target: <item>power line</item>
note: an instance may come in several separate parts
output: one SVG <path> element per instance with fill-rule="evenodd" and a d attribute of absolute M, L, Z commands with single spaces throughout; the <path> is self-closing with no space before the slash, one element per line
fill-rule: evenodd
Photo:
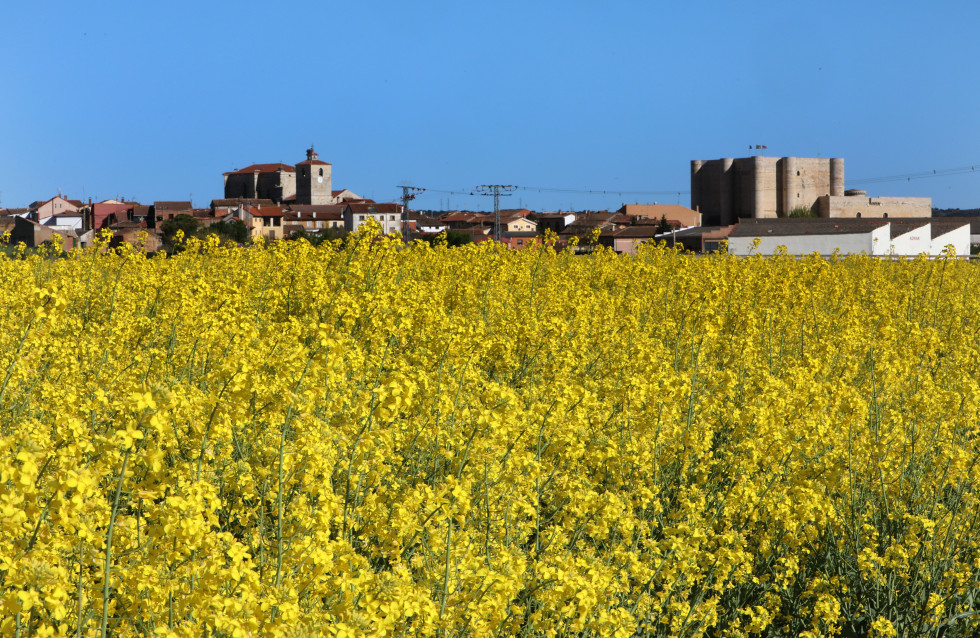
<path fill-rule="evenodd" d="M 402 197 L 403 237 L 406 244 L 410 244 L 410 232 L 411 230 L 408 203 L 412 200 L 416 198 L 418 194 L 425 191 L 427 189 L 409 186 L 399 186 L 402 190 Z"/>
<path fill-rule="evenodd" d="M 485 196 L 493 196 L 494 200 L 494 238 L 497 242 L 501 241 L 500 218 L 499 197 L 512 195 L 508 192 L 519 188 L 511 185 L 481 185 L 476 188 L 478 193 Z"/>
<path fill-rule="evenodd" d="M 881 183 L 897 181 L 910 181 L 913 179 L 919 179 L 977 173 L 976 169 L 979 164 L 977 165 L 945 169 L 937 169 L 897 175 L 867 178 L 846 181 L 851 184 L 864 184 Z"/>
<path fill-rule="evenodd" d="M 671 190 L 649 191 L 637 191 L 614 189 L 597 190 L 581 189 L 569 189 L 527 186 L 517 186 L 518 189 L 526 191 L 565 193 L 582 194 L 611 195 L 666 195 L 689 194 L 689 190 Z"/>
<path fill-rule="evenodd" d="M 611 188 L 607 189 L 580 189 L 537 186 L 517 186 L 507 186 L 508 190 L 519 190 L 528 192 L 612 196 L 621 197 L 625 195 L 640 196 L 665 196 L 691 194 L 690 190 L 679 189 L 667 190 L 631 190 Z M 846 184 L 851 185 L 885 183 L 930 178 L 980 173 L 977 169 L 980 163 L 973 165 L 952 168 L 913 172 L 901 174 L 857 179 L 846 179 Z M 423 188 L 418 190 L 435 193 L 466 196 L 490 195 L 490 192 L 479 192 L 479 188 L 488 188 L 493 185 L 485 185 L 472 190 Z M 755 190 L 768 191 L 778 191 L 779 187 L 762 187 Z"/>

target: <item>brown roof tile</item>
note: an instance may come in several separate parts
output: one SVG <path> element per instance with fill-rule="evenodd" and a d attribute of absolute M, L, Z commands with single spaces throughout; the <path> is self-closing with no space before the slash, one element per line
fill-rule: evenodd
<path fill-rule="evenodd" d="M 241 174 L 249 174 L 257 172 L 262 173 L 267 173 L 280 171 L 287 172 L 295 172 L 295 168 L 294 166 L 281 163 L 277 163 L 273 164 L 254 164 L 244 168 L 224 173 L 224 175 Z"/>
<path fill-rule="evenodd" d="M 267 205 L 269 206 L 274 205 L 273 200 L 269 199 L 230 198 L 226 199 L 215 199 L 211 201 L 212 207 L 234 207 L 241 204 L 250 205 L 263 206 Z"/>
<path fill-rule="evenodd" d="M 764 235 L 775 236 L 847 234 L 870 232 L 887 224 L 892 220 L 884 218 L 837 218 L 823 219 L 803 218 L 777 219 L 741 219 L 733 229 L 730 236 L 735 237 L 755 237 Z"/>
<path fill-rule="evenodd" d="M 321 160 L 315 159 L 317 160 L 307 160 L 300 162 L 296 164 L 297 166 L 304 165 L 332 165 L 329 163 Z"/>
<path fill-rule="evenodd" d="M 191 201 L 155 201 L 153 204 L 156 212 L 179 212 L 192 211 L 193 207 Z"/>
<path fill-rule="evenodd" d="M 280 217 L 284 216 L 284 212 L 282 208 L 277 206 L 266 206 L 262 207 L 249 207 L 248 211 L 250 215 L 258 217 Z"/>

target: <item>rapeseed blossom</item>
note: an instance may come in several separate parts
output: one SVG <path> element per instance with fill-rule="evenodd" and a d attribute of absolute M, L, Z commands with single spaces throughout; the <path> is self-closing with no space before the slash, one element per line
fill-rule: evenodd
<path fill-rule="evenodd" d="M 491 242 L 455 248 L 398 242 L 366 231 L 340 243 L 271 242 L 247 249 L 191 240 L 171 259 L 101 243 L 59 259 L 48 255 L 1 257 L 0 439 L 0 634 L 75 636 L 804 636 L 975 635 L 980 576 L 980 509 L 977 501 L 980 419 L 980 271 L 952 258 L 895 262 L 869 258 L 695 257 L 654 245 L 626 258 L 598 247 L 586 256 L 555 252 L 549 244 L 511 252 Z"/>

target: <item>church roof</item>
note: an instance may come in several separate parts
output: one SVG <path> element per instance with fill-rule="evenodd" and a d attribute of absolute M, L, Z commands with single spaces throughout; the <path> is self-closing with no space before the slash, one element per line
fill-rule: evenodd
<path fill-rule="evenodd" d="M 297 166 L 302 165 L 331 165 L 330 163 L 316 159 L 311 160 L 305 160 L 301 162 L 297 163 Z"/>
<path fill-rule="evenodd" d="M 280 171 L 285 172 L 295 172 L 295 166 L 280 163 L 274 164 L 254 164 L 244 168 L 224 173 L 224 175 L 243 174 L 249 174 L 257 172 L 262 173 L 267 173 Z"/>

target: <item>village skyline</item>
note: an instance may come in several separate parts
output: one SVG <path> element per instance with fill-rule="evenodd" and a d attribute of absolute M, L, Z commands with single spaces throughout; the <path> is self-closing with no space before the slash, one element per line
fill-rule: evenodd
<path fill-rule="evenodd" d="M 58 194 L 77 199 L 191 200 L 200 205 L 222 196 L 221 174 L 250 164 L 298 161 L 297 152 L 314 144 L 322 159 L 335 165 L 334 183 L 377 201 L 397 201 L 401 184 L 425 188 L 412 206 L 429 210 L 491 210 L 491 199 L 470 194 L 480 184 L 518 185 L 504 205 L 535 210 L 610 210 L 634 202 L 690 205 L 690 161 L 755 155 L 846 158 L 849 187 L 867 188 L 870 194 L 931 197 L 936 208 L 973 208 L 980 204 L 980 128 L 970 64 L 980 50 L 971 28 L 980 20 L 980 5 L 960 0 L 929 6 L 902 1 L 880 6 L 833 1 L 813 7 L 767 1 L 749 6 L 718 2 L 662 7 L 651 3 L 505 2 L 480 7 L 459 3 L 282 6 L 275 10 L 256 2 L 145 6 L 116 2 L 81 5 L 56 0 L 4 8 L 0 119 L 5 123 L 0 146 L 0 207 L 17 207 Z"/>

